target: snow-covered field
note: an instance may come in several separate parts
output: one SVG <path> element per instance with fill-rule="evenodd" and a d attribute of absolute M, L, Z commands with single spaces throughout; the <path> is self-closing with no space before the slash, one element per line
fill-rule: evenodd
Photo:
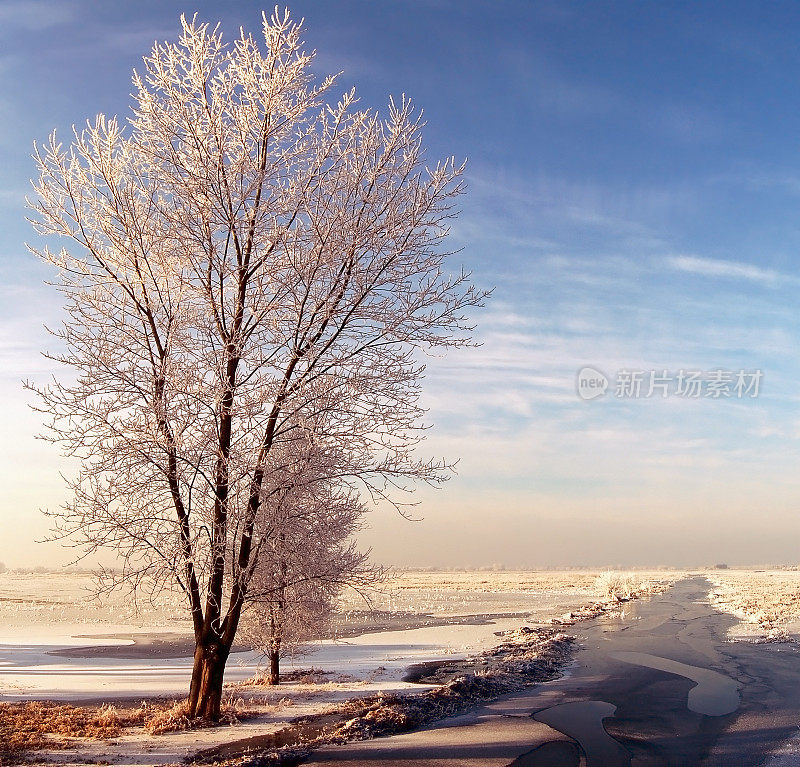
<path fill-rule="evenodd" d="M 623 577 L 592 571 L 401 571 L 370 597 L 370 614 L 362 598 L 352 593 L 343 597 L 337 638 L 317 643 L 310 655 L 285 661 L 284 672 L 313 667 L 318 673 L 271 688 L 248 683 L 259 670 L 261 658 L 253 652 L 234 653 L 228 663 L 226 695 L 233 706 L 256 714 L 234 725 L 150 736 L 140 726 L 109 740 L 78 740 L 72 748 L 38 753 L 41 758 L 69 765 L 102 761 L 121 765 L 174 764 L 204 748 L 277 731 L 294 717 L 320 712 L 333 703 L 357 696 L 422 688 L 402 681 L 409 664 L 468 656 L 498 644 L 497 632 L 569 619 L 612 587 L 657 590 L 690 573 L 674 571 L 638 571 Z M 126 707 L 161 696 L 179 698 L 187 691 L 191 659 L 174 651 L 174 646 L 191 647 L 191 628 L 177 595 L 153 604 L 141 598 L 136 606 L 122 593 L 98 602 L 91 597 L 92 579 L 83 573 L 0 573 L 0 701 L 38 699 L 98 703 L 112 701 Z M 712 582 L 711 601 L 718 608 L 741 618 L 731 635 L 778 638 L 800 633 L 800 570 L 696 570 Z M 117 657 L 107 650 L 91 652 L 97 646 L 127 648 Z M 70 656 L 54 654 L 73 647 Z"/>
<path fill-rule="evenodd" d="M 5 699 L 45 698 L 67 700 L 177 694 L 186 690 L 191 666 L 189 657 L 156 657 L 144 647 L 137 658 L 59 656 L 67 648 L 133 644 L 137 640 L 168 641 L 177 635 L 190 637 L 192 630 L 176 595 L 156 605 L 141 600 L 137 606 L 121 593 L 99 602 L 91 597 L 92 580 L 86 575 L 56 573 L 32 574 L 7 573 L 0 575 L 0 694 Z M 285 669 L 310 665 L 360 681 L 382 678 L 396 682 L 411 663 L 480 651 L 496 642 L 496 633 L 526 624 L 545 623 L 596 598 L 597 571 L 535 572 L 432 572 L 407 571 L 391 579 L 370 599 L 378 629 L 395 629 L 372 631 L 363 600 L 355 594 L 345 595 L 342 606 L 341 639 L 326 640 L 313 646 L 312 656 L 286 660 Z M 241 681 L 255 674 L 261 658 L 253 652 L 238 652 L 230 657 L 227 680 Z M 636 579 L 653 583 L 669 580 L 671 573 L 636 573 Z M 358 633 L 351 629 L 356 615 L 358 619 Z M 424 622 L 452 624 L 424 626 Z"/>
<path fill-rule="evenodd" d="M 240 706 L 260 713 L 257 717 L 231 727 L 154 736 L 139 731 L 115 738 L 113 743 L 84 741 L 78 751 L 52 751 L 46 756 L 59 761 L 103 759 L 116 764 L 171 764 L 202 748 L 279 729 L 289 718 L 322 710 L 328 704 L 351 696 L 421 687 L 401 681 L 407 667 L 415 662 L 469 656 L 498 643 L 497 632 L 563 618 L 598 598 L 598 571 L 475 572 L 405 571 L 388 581 L 371 599 L 374 616 L 365 615 L 366 604 L 354 594 L 343 597 L 340 637 L 316 644 L 311 655 L 284 662 L 283 671 L 312 666 L 322 672 L 313 683 L 292 682 L 273 689 L 243 683 L 259 671 L 260 657 L 252 652 L 234 653 L 227 664 L 228 696 Z M 160 657 L 152 648 L 192 635 L 178 597 L 154 604 L 141 600 L 136 606 L 123 594 L 99 602 L 91 598 L 91 578 L 83 574 L 11 572 L 0 575 L 0 700 L 120 701 L 186 694 L 191 665 L 191 657 Z M 630 581 L 657 590 L 677 578 L 679 572 L 635 572 Z M 93 656 L 90 649 L 79 650 L 68 657 L 56 654 L 66 648 L 132 646 L 125 654 L 134 657 Z"/>
<path fill-rule="evenodd" d="M 714 585 L 711 597 L 712 603 L 719 609 L 732 614 L 742 621 L 728 632 L 735 637 L 779 639 L 792 635 L 800 634 L 800 570 L 788 569 L 718 569 L 703 573 Z"/>

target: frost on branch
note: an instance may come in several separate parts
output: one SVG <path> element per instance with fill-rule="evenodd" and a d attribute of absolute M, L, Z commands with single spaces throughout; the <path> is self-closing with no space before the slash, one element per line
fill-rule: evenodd
<path fill-rule="evenodd" d="M 443 245 L 464 169 L 451 159 L 429 166 L 424 157 L 420 121 L 407 98 L 391 103 L 385 116 L 357 106 L 354 91 L 332 99 L 336 77 L 315 80 L 295 22 L 286 13 L 264 18 L 264 47 L 247 33 L 226 44 L 219 29 L 184 18 L 178 43 L 157 44 L 134 79 L 133 116 L 125 123 L 99 115 L 64 146 L 55 135 L 35 152 L 40 174 L 30 206 L 38 233 L 52 236 L 59 247 L 35 251 L 57 269 L 68 320 L 56 331 L 65 375 L 39 391 L 41 410 L 50 418 L 49 438 L 82 461 L 70 504 L 55 514 L 58 533 L 88 551 L 110 548 L 121 556 L 123 583 L 157 590 L 175 583 L 185 592 L 197 641 L 190 713 L 217 717 L 224 666 L 262 554 L 269 557 L 274 536 L 262 507 L 271 508 L 272 481 L 297 443 L 308 443 L 329 457 L 326 493 L 401 503 L 415 482 L 439 483 L 449 474 L 446 462 L 419 460 L 414 451 L 421 437 L 420 352 L 469 343 L 467 313 L 485 298 L 461 271 L 451 274 Z"/>

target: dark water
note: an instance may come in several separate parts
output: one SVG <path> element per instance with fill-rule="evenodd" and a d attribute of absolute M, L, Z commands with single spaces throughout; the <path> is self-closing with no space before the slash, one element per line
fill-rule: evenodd
<path fill-rule="evenodd" d="M 618 742 L 609 736 L 603 725 L 603 719 L 613 716 L 617 707 L 604 701 L 590 700 L 557 705 L 536 713 L 533 718 L 550 726 L 575 740 L 586 756 L 587 767 L 630 767 L 632 757 Z M 537 758 L 531 765 L 541 765 L 541 759 Z"/>
<path fill-rule="evenodd" d="M 697 683 L 688 693 L 687 706 L 692 711 L 710 716 L 723 716 L 733 712 L 740 706 L 740 698 L 736 681 L 718 672 L 642 652 L 613 652 L 610 657 L 626 662 L 685 677 Z"/>
<path fill-rule="evenodd" d="M 706 598 L 710 586 L 704 578 L 692 578 L 679 583 L 667 593 L 652 600 L 632 603 L 629 615 L 576 625 L 583 647 L 571 676 L 534 693 L 534 699 L 558 705 L 543 707 L 533 716 L 572 738 L 580 745 L 588 765 L 606 763 L 662 767 L 755 767 L 763 764 L 771 751 L 795 733 L 800 717 L 800 654 L 792 648 L 727 641 L 727 630 L 737 622 L 734 617 L 715 611 Z M 590 702 L 599 698 L 617 709 L 604 715 L 601 722 L 604 733 L 616 746 L 617 756 L 606 756 L 602 749 L 611 746 L 601 738 L 588 741 L 575 727 L 584 728 L 588 713 L 565 723 L 562 714 L 570 712 L 570 703 Z M 540 765 L 533 751 L 525 767 Z M 558 720 L 549 713 L 560 708 Z"/>

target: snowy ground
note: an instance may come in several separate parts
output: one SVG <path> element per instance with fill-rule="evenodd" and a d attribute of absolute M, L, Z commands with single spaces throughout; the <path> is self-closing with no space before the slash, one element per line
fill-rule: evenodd
<path fill-rule="evenodd" d="M 382 690 L 425 689 L 400 681 L 409 665 L 424 661 L 467 656 L 499 643 L 496 633 L 526 625 L 545 624 L 595 600 L 598 571 L 534 572 L 416 572 L 400 573 L 371 598 L 381 626 L 389 625 L 395 630 L 368 631 L 352 637 L 355 622 L 363 630 L 365 605 L 352 595 L 342 602 L 341 640 L 326 640 L 315 647 L 312 655 L 284 663 L 284 671 L 311 666 L 329 673 L 314 684 L 291 683 L 272 689 L 241 684 L 258 670 L 260 658 L 252 652 L 233 653 L 227 667 L 228 695 L 243 708 L 259 711 L 257 717 L 233 726 L 155 736 L 140 731 L 108 741 L 81 741 L 76 749 L 41 754 L 49 760 L 81 765 L 100 759 L 115 764 L 173 764 L 203 748 L 280 729 L 290 718 L 319 711 L 333 702 Z M 6 573 L 0 576 L 0 700 L 47 699 L 65 701 L 135 701 L 156 696 L 183 695 L 188 687 L 190 657 L 158 657 L 148 650 L 154 640 L 190 635 L 190 627 L 176 598 L 158 606 L 140 602 L 137 613 L 123 596 L 99 603 L 90 598 L 91 579 L 84 575 Z M 63 656 L 51 654 L 65 648 L 132 645 L 140 639 L 132 658 L 99 657 Z M 669 572 L 636 572 L 634 580 L 652 585 L 669 583 L 681 574 Z M 414 627 L 428 620 L 453 624 Z"/>
<path fill-rule="evenodd" d="M 753 639 L 779 639 L 797 636 L 800 632 L 800 570 L 778 569 L 721 569 L 708 571 L 704 573 L 714 586 L 711 596 L 712 603 L 719 609 L 732 614 L 742 621 L 730 630 L 731 638 L 738 637 Z"/>

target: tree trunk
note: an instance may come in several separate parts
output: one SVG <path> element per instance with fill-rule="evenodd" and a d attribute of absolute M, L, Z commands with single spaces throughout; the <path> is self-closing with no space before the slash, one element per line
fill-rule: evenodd
<path fill-rule="evenodd" d="M 195 653 L 191 684 L 188 702 L 189 710 L 187 714 L 191 717 L 200 717 L 215 721 L 219 720 L 221 713 L 221 706 L 224 670 L 230 649 L 216 639 L 197 642 Z"/>
<path fill-rule="evenodd" d="M 268 652 L 269 664 L 270 664 L 269 673 L 267 681 L 269 685 L 278 685 L 280 681 L 279 669 L 280 659 L 280 654 L 279 650 L 271 650 Z"/>

